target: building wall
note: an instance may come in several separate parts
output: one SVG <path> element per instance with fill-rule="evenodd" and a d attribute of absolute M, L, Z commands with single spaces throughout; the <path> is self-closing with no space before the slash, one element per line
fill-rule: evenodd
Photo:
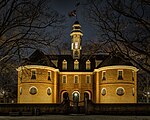
<path fill-rule="evenodd" d="M 96 98 L 95 102 L 98 103 L 136 103 L 137 101 L 137 87 L 136 89 L 137 83 L 137 79 L 136 75 L 137 73 L 137 69 L 135 67 L 127 66 L 107 66 L 109 67 L 104 67 L 96 70 L 95 73 L 95 74 L 97 77 L 95 81 L 97 82 L 96 85 L 95 89 L 96 93 Z M 124 90 L 124 94 L 123 95 L 119 95 L 117 94 L 117 90 L 118 88 L 122 88 Z M 118 79 L 118 70 L 120 70 L 122 71 L 122 75 L 123 79 L 119 80 Z M 106 79 L 104 80 L 102 80 L 102 75 L 103 71 L 105 71 Z M 106 90 L 106 94 L 105 95 L 101 93 L 104 93 L 102 89 L 104 89 Z M 134 80 L 132 76 L 132 75 L 134 70 Z"/>
<path fill-rule="evenodd" d="M 59 81 L 59 87 L 60 103 L 63 99 L 63 93 L 66 92 L 69 94 L 69 99 L 73 101 L 73 92 L 77 91 L 78 93 L 79 91 L 80 96 L 79 100 L 82 101 L 84 100 L 84 94 L 85 92 L 89 93 L 89 96 L 92 101 L 93 89 L 93 73 L 91 72 L 60 72 Z M 67 76 L 67 83 L 63 83 L 62 80 L 62 76 L 65 75 Z M 74 76 L 75 76 L 77 75 L 79 79 L 78 78 L 78 83 L 74 83 Z M 86 76 L 89 75 L 90 77 L 90 82 L 88 83 L 86 83 Z"/>
<path fill-rule="evenodd" d="M 63 93 L 67 92 L 71 101 L 73 101 L 73 94 L 74 92 L 78 92 L 80 96 L 79 97 L 79 102 L 84 101 L 85 94 L 83 93 L 88 93 L 89 97 L 89 99 L 96 103 L 136 103 L 137 101 L 137 70 L 135 67 L 129 66 L 110 66 L 104 67 L 97 69 L 96 68 L 94 72 L 58 72 L 60 71 L 51 67 L 50 67 L 35 65 L 29 65 L 27 66 L 23 66 L 18 68 L 18 103 L 59 103 L 63 101 Z M 121 88 L 125 91 L 123 95 L 117 95 L 117 88 Z M 32 70 L 36 70 L 36 79 L 31 79 L 31 74 Z M 30 92 L 31 87 L 35 87 L 37 89 L 37 93 L 33 95 Z M 121 70 L 123 79 L 122 80 L 118 80 L 118 70 Z M 102 77 L 103 71 L 105 71 L 106 79 L 102 81 Z M 66 83 L 62 83 L 62 78 L 65 74 L 66 78 Z M 74 83 L 75 76 L 78 76 L 78 83 Z M 90 80 L 88 84 L 86 80 L 88 78 L 85 76 L 90 76 Z M 51 78 L 52 79 L 48 80 L 48 72 L 50 72 Z M 47 89 L 50 89 L 51 94 L 49 96 L 47 93 Z M 102 94 L 102 89 L 105 89 L 106 95 Z M 134 80 L 133 77 L 133 70 L 134 72 Z M 85 103 L 82 103 L 78 105 L 81 105 Z"/>
<path fill-rule="evenodd" d="M 29 65 L 27 66 L 23 66 L 18 68 L 18 103 L 56 103 L 57 101 L 57 97 L 56 95 L 58 91 L 57 90 L 57 75 L 58 71 L 55 69 L 50 67 L 42 66 L 33 65 Z M 36 72 L 36 79 L 31 79 L 31 74 L 32 70 L 35 70 Z M 33 87 L 35 87 L 37 91 L 37 93 L 33 95 L 33 94 L 30 93 L 30 89 Z M 49 81 L 48 78 L 48 72 L 50 72 L 51 79 Z M 49 93 L 47 95 L 47 92 L 51 92 Z"/>

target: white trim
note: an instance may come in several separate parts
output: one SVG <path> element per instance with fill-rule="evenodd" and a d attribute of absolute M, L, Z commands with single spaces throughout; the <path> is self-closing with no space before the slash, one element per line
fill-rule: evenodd
<path fill-rule="evenodd" d="M 58 74 L 62 75 L 61 74 L 74 75 L 80 75 L 78 74 L 82 75 L 80 74 L 87 75 L 93 75 L 93 72 L 61 72 Z"/>
<path fill-rule="evenodd" d="M 119 73 L 121 70 L 122 74 L 121 73 L 122 80 L 121 78 L 122 81 L 124 77 L 124 71 L 122 69 L 118 69 L 117 72 L 117 78 L 119 81 L 120 79 L 118 79 L 119 77 Z"/>
<path fill-rule="evenodd" d="M 88 93 L 89 95 L 89 100 L 91 100 L 91 92 L 87 91 L 84 91 L 84 93 Z"/>
<path fill-rule="evenodd" d="M 48 96 L 47 92 L 48 89 L 50 89 L 50 93 L 51 93 L 49 96 L 52 95 L 52 90 L 51 87 L 49 87 L 46 89 L 46 93 Z"/>
<path fill-rule="evenodd" d="M 90 75 L 86 75 L 86 84 L 90 84 L 91 82 L 91 76 Z M 87 77 L 89 77 L 89 83 L 87 83 Z"/>
<path fill-rule="evenodd" d="M 78 91 L 73 91 L 72 94 L 72 101 L 73 99 L 73 95 L 74 93 L 78 93 L 79 95 L 79 103 L 80 101 L 80 92 Z"/>
<path fill-rule="evenodd" d="M 109 66 L 103 67 L 96 69 L 94 69 L 94 72 L 98 72 L 107 70 L 108 69 L 131 69 L 137 72 L 139 69 L 137 69 L 137 68 L 133 66 L 121 65 L 115 65 L 113 66 Z"/>
<path fill-rule="evenodd" d="M 31 88 L 35 88 L 37 91 L 36 95 L 38 92 L 38 91 L 37 87 L 33 86 L 32 85 L 29 89 L 29 94 L 31 89 Z"/>
<path fill-rule="evenodd" d="M 23 69 L 45 69 L 59 72 L 59 69 L 56 69 L 52 67 L 47 66 L 35 65 L 24 65 L 26 66 L 21 66 L 16 70 L 19 71 Z"/>
<path fill-rule="evenodd" d="M 67 83 L 67 75 L 62 75 L 62 83 L 65 84 Z M 66 77 L 66 83 L 63 82 L 63 77 Z"/>
<path fill-rule="evenodd" d="M 101 95 L 104 96 L 107 94 L 107 90 L 106 88 L 102 88 L 101 91 Z M 106 92 L 106 94 L 103 95 L 103 90 L 105 90 Z"/>
<path fill-rule="evenodd" d="M 74 84 L 76 84 L 80 83 L 79 82 L 79 77 L 80 76 L 76 75 L 74 75 Z M 77 76 L 78 78 L 78 79 L 77 83 L 75 83 L 75 77 Z"/>
<path fill-rule="evenodd" d="M 122 88 L 124 93 L 123 96 L 125 93 L 125 89 L 122 87 L 117 87 L 116 89 L 116 93 L 118 96 L 117 91 L 117 90 L 121 88 L 121 90 Z M 121 94 L 121 96 L 122 96 L 122 95 Z"/>

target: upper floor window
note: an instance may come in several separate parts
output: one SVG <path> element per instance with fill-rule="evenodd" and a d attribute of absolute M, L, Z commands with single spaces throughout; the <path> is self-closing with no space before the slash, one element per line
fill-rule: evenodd
<path fill-rule="evenodd" d="M 118 70 L 118 80 L 123 80 L 123 70 Z"/>
<path fill-rule="evenodd" d="M 132 71 L 132 79 L 134 82 L 134 77 L 135 73 L 136 72 Z"/>
<path fill-rule="evenodd" d="M 62 64 L 62 68 L 63 70 L 67 70 L 67 61 L 65 60 L 63 60 Z"/>
<path fill-rule="evenodd" d="M 102 71 L 102 80 L 106 80 L 106 71 Z"/>
<path fill-rule="evenodd" d="M 31 79 L 36 79 L 36 70 L 31 70 Z"/>
<path fill-rule="evenodd" d="M 91 79 L 90 75 L 87 75 L 86 78 L 86 83 L 90 83 Z"/>
<path fill-rule="evenodd" d="M 22 82 L 22 69 L 20 72 L 20 82 Z"/>
<path fill-rule="evenodd" d="M 64 75 L 62 77 L 62 83 L 67 83 L 67 77 L 68 76 Z"/>
<path fill-rule="evenodd" d="M 75 75 L 74 78 L 74 83 L 78 83 L 78 75 Z"/>
<path fill-rule="evenodd" d="M 79 69 L 79 64 L 78 60 L 75 60 L 74 63 L 74 69 L 77 70 Z"/>
<path fill-rule="evenodd" d="M 52 72 L 48 71 L 48 80 L 51 80 L 51 73 Z"/>
<path fill-rule="evenodd" d="M 75 42 L 75 49 L 78 49 L 78 42 Z"/>
<path fill-rule="evenodd" d="M 86 63 L 86 70 L 90 70 L 91 68 L 91 64 L 90 60 L 87 60 Z"/>

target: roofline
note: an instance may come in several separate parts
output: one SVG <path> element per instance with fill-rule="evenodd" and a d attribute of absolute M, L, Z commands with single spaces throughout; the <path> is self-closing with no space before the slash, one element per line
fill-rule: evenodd
<path fill-rule="evenodd" d="M 24 65 L 26 66 L 21 66 L 16 69 L 17 71 L 21 71 L 23 69 L 36 69 L 34 68 L 39 69 L 45 69 L 59 72 L 59 69 L 56 69 L 52 67 L 39 65 Z"/>
<path fill-rule="evenodd" d="M 109 69 L 121 69 L 119 70 L 124 69 L 131 69 L 137 72 L 139 69 L 137 69 L 137 68 L 133 66 L 123 65 L 112 65 L 114 66 L 109 66 L 101 67 L 97 69 L 94 69 L 94 72 L 97 72 Z"/>

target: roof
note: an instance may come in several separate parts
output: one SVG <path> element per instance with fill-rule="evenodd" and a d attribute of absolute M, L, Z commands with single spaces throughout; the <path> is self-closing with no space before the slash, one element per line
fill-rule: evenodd
<path fill-rule="evenodd" d="M 103 61 L 98 67 L 98 68 L 106 66 L 120 65 L 126 65 L 133 66 L 133 65 L 130 61 L 129 59 L 125 58 L 126 57 L 119 52 L 115 53 L 114 52 L 112 53 L 105 59 Z"/>
<path fill-rule="evenodd" d="M 60 71 L 73 72 L 93 72 L 94 69 L 106 66 L 121 65 L 126 65 L 133 66 L 133 64 L 126 58 L 120 53 L 119 52 L 110 54 L 111 55 L 100 53 L 101 54 L 91 55 L 85 55 L 83 54 L 79 60 L 78 58 L 79 65 L 79 69 L 77 70 L 74 69 L 74 63 L 75 59 L 73 59 L 72 55 L 45 55 L 42 51 L 38 50 L 36 50 L 28 59 L 24 60 L 23 65 L 42 65 L 51 67 L 59 69 Z M 63 70 L 62 68 L 62 64 L 65 59 L 67 63 L 67 70 Z M 86 69 L 86 64 L 87 60 L 89 60 L 91 65 L 91 69 L 89 70 Z M 99 66 L 96 66 L 96 61 L 98 61 Z M 54 62 L 54 61 L 57 62 L 57 66 Z"/>

